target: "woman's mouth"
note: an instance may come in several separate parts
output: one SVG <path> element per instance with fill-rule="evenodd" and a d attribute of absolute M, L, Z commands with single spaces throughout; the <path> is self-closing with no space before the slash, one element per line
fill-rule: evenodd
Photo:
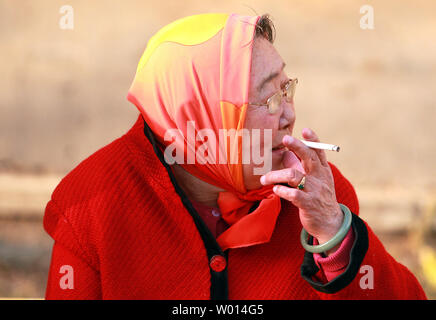
<path fill-rule="evenodd" d="M 281 144 L 273 148 L 272 149 L 273 152 L 280 151 L 287 149 L 283 144 Z"/>

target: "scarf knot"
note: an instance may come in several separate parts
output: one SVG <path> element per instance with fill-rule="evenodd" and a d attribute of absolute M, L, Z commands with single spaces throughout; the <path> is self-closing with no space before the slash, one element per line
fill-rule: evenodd
<path fill-rule="evenodd" d="M 250 191 L 244 194 L 237 192 L 231 192 L 227 191 L 219 193 L 218 202 L 222 217 L 230 226 L 224 233 L 219 236 L 217 240 L 223 250 L 230 248 L 244 247 L 267 242 L 271 239 L 277 218 L 280 212 L 281 206 L 280 198 L 272 192 L 272 186 L 268 186 L 257 190 Z M 260 201 L 259 205 L 254 211 L 249 214 L 250 209 L 256 201 Z"/>

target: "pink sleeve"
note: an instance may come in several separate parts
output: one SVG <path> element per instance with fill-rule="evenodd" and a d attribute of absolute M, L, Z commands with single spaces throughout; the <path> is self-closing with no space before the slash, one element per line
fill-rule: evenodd
<path fill-rule="evenodd" d="M 318 267 L 325 276 L 327 281 L 331 281 L 345 271 L 349 263 L 351 249 L 355 240 L 353 228 L 350 229 L 337 251 L 336 251 L 331 255 L 327 257 L 323 257 L 323 255 L 314 253 L 313 256 L 315 262 Z M 318 244 L 317 240 L 314 237 L 314 245 Z"/>

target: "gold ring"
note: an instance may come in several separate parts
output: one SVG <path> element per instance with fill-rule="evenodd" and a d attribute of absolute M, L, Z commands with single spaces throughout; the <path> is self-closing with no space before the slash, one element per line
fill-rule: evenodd
<path fill-rule="evenodd" d="M 304 175 L 297 187 L 298 189 L 303 190 L 305 185 L 306 178 Z"/>

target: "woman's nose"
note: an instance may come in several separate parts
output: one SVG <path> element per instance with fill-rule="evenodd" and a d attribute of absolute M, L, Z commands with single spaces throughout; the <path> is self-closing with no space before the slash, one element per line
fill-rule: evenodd
<path fill-rule="evenodd" d="M 292 126 L 295 120 L 294 103 L 293 101 L 289 102 L 282 101 L 282 113 L 280 119 L 279 128 L 282 129 L 286 129 L 288 126 Z"/>

